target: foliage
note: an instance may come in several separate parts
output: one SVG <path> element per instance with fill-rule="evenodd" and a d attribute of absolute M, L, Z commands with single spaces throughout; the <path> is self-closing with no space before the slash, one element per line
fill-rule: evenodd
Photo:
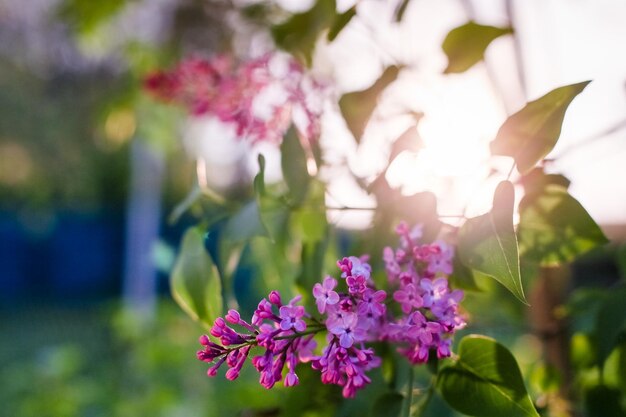
<path fill-rule="evenodd" d="M 419 416 L 463 414 L 481 416 L 556 416 L 562 402 L 589 415 L 620 415 L 624 408 L 625 328 L 623 279 L 610 290 L 575 291 L 567 304 L 553 309 L 573 323 L 572 360 L 556 371 L 546 358 L 532 357 L 516 338 L 526 341 L 568 335 L 567 329 L 558 328 L 554 334 L 521 334 L 523 317 L 549 296 L 536 293 L 547 267 L 563 267 L 607 243 L 604 233 L 580 203 L 569 194 L 567 177 L 543 172 L 544 159 L 556 145 L 568 107 L 590 81 L 555 88 L 506 119 L 491 145 L 492 156 L 508 156 L 514 166 L 495 190 L 491 211 L 475 217 L 459 216 L 456 224 L 443 223 L 434 193 L 424 192 L 408 196 L 390 185 L 385 174 L 402 151 L 420 152 L 422 146 L 415 133 L 421 114 L 411 112 L 413 125 L 390 146 L 388 162 L 376 179 L 353 178 L 375 200 L 371 227 L 361 232 L 339 230 L 328 221 L 329 151 L 318 141 L 319 131 L 301 128 L 294 114 L 302 110 L 311 123 L 321 116 L 308 108 L 306 83 L 320 87 L 314 78 L 297 78 L 290 103 L 279 106 L 257 136 L 251 99 L 266 86 L 251 77 L 266 65 L 263 58 L 250 65 L 220 67 L 221 59 L 187 61 L 171 73 L 158 72 L 151 85 L 156 97 L 191 109 L 189 117 L 217 115 L 223 123 L 237 122 L 239 139 L 271 142 L 280 154 L 282 180 L 266 183 L 266 157 L 259 155 L 256 177 L 232 194 L 221 194 L 199 183 L 171 217 L 196 221 L 185 233 L 170 280 L 173 298 L 187 314 L 212 333 L 202 337 L 199 358 L 212 363 L 210 375 L 216 375 L 221 360 L 226 361 L 233 384 L 196 378 L 199 367 L 187 363 L 196 328 L 178 318 L 144 332 L 133 327 L 133 317 L 120 317 L 115 337 L 122 353 L 110 361 L 128 364 L 134 376 L 123 375 L 121 386 L 149 386 L 147 399 L 131 401 L 127 391 L 111 384 L 96 388 L 85 376 L 90 366 L 79 348 L 61 346 L 43 362 L 51 368 L 44 382 L 53 388 L 48 395 L 31 400 L 24 408 L 12 403 L 10 411 L 30 415 L 88 415 L 104 415 L 163 415 L 184 414 L 189 409 L 201 409 L 205 415 L 357 415 Z M 293 13 L 263 4 L 228 10 L 262 27 L 276 45 L 306 65 L 288 60 L 292 74 L 306 75 L 319 42 L 335 42 L 346 28 L 359 22 L 359 4 L 339 13 L 334 0 L 316 0 L 309 10 Z M 323 277 L 333 272 L 337 259 L 348 289 L 336 296 L 348 305 L 343 313 L 356 314 L 366 298 L 356 290 L 362 277 L 363 290 L 384 289 L 388 301 L 373 308 L 392 321 L 377 336 L 349 336 L 357 322 L 323 321 L 305 311 L 320 311 L 321 281 L 327 294 L 334 291 Z M 345 121 L 358 149 L 383 96 L 405 67 L 387 62 L 381 75 L 369 88 L 327 98 Z M 511 27 L 493 27 L 470 22 L 450 31 L 441 46 L 449 61 L 444 73 L 462 73 L 483 59 L 488 46 L 498 37 L 516 34 Z M 165 144 L 179 115 L 135 96 L 135 89 L 117 115 L 134 106 L 140 134 Z M 89 33 L 124 7 L 125 0 L 89 9 L 85 1 L 66 1 L 58 12 L 81 33 Z M 314 371 L 295 363 L 298 349 L 284 340 L 331 343 L 328 349 L 343 365 L 334 375 L 318 350 L 313 359 Z M 264 350 L 278 359 L 276 369 L 255 356 L 255 367 L 262 370 L 262 382 L 267 388 L 282 379 L 288 387 L 264 391 L 256 383 L 257 375 L 241 366 L 240 352 Z M 176 53 L 143 51 L 130 66 L 135 78 Z M 480 331 L 500 340 L 481 335 L 466 336 L 454 344 L 439 335 L 462 327 L 466 317 L 472 332 Z M 401 21 L 410 5 L 410 0 L 399 1 L 393 19 Z M 72 400 L 74 391 L 83 389 L 95 406 Z M 403 240 L 396 252 L 389 249 L 396 226 Z M 516 202 L 515 166 L 524 195 L 516 208 Z M 235 335 L 228 332 L 226 321 L 248 329 Z M 275 311 L 255 304 L 268 294 Z M 283 330 L 260 342 L 260 336 L 273 327 Z M 346 400 L 331 383 L 345 386 L 344 397 L 357 395 L 357 400 Z M 1 373 L 4 381 L 21 371 L 13 369 Z M 265 311 L 273 325 L 254 319 Z M 254 318 L 250 326 L 233 307 Z M 363 259 L 347 255 L 369 253 L 371 266 Z M 29 392 L 25 383 L 17 388 L 19 397 Z M 621 267 L 624 263 L 624 248 L 616 251 Z M 285 75 L 271 80 L 279 84 L 291 78 Z M 63 403 L 53 402 L 59 396 L 69 399 Z M 148 380 L 162 373 L 153 386 Z M 286 301 L 276 300 L 278 289 Z M 107 404 L 106 396 L 119 399 Z M 496 324 L 507 323 L 504 332 Z"/>

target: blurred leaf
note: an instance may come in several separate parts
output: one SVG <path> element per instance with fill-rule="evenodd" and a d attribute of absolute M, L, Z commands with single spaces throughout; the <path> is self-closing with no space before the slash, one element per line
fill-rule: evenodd
<path fill-rule="evenodd" d="M 569 188 L 571 181 L 566 177 L 560 174 L 546 174 L 541 167 L 536 167 L 532 169 L 520 179 L 520 183 L 524 186 L 525 194 L 530 194 L 540 192 L 548 185 L 552 184 L 561 186 L 565 189 Z"/>
<path fill-rule="evenodd" d="M 283 140 L 280 148 L 281 154 L 281 166 L 284 179 L 288 186 L 290 199 L 292 204 L 299 206 L 306 197 L 310 181 L 310 177 L 307 171 L 307 158 L 297 131 L 293 125 L 288 131 Z"/>
<path fill-rule="evenodd" d="M 459 232 L 459 240 L 458 249 L 461 262 L 472 269 L 494 278 L 515 295 L 520 301 L 527 303 L 524 294 L 521 279 L 517 241 L 513 224 L 514 186 L 508 181 L 502 181 L 495 190 L 493 206 L 491 212 L 468 220 L 464 223 Z"/>
<path fill-rule="evenodd" d="M 560 135 L 565 113 L 573 99 L 584 90 L 590 81 L 565 86 L 554 89 L 545 95 L 529 103 L 519 111 L 508 118 L 500 128 L 494 141 L 490 143 L 491 151 L 494 155 L 502 155 L 514 157 L 519 172 L 523 174 L 530 170 L 553 149 Z"/>
<path fill-rule="evenodd" d="M 395 18 L 396 22 L 401 22 L 403 18 L 410 1 L 411 0 L 403 0 L 399 5 L 396 10 L 395 14 Z"/>
<path fill-rule="evenodd" d="M 204 234 L 202 230 L 194 227 L 187 230 L 184 236 L 179 254 L 171 276 L 171 287 L 173 298 L 189 316 L 210 326 L 214 319 L 222 313 L 222 299 L 220 278 L 217 270 L 210 256 L 204 248 Z"/>
<path fill-rule="evenodd" d="M 620 335 L 626 332 L 626 288 L 619 288 L 621 289 L 611 291 L 597 313 L 594 334 L 597 348 L 598 360 L 600 367 L 613 349 L 618 343 Z"/>
<path fill-rule="evenodd" d="M 265 177 L 264 179 L 265 165 L 266 163 L 264 155 L 260 154 L 259 153 L 258 158 L 259 171 L 254 178 L 253 183 L 254 190 L 257 196 L 262 196 L 266 194 L 265 185 Z"/>
<path fill-rule="evenodd" d="M 468 291 L 481 291 L 480 287 L 477 284 L 472 270 L 470 269 L 461 262 L 458 256 L 455 256 L 453 260 L 453 271 L 449 278 L 451 285 L 455 288 L 462 289 Z"/>
<path fill-rule="evenodd" d="M 311 182 L 309 195 L 304 204 L 299 208 L 291 212 L 290 224 L 292 234 L 299 240 L 305 242 L 313 242 L 323 240 L 328 232 L 328 228 L 325 205 L 325 185 L 320 181 L 314 180 Z"/>
<path fill-rule="evenodd" d="M 616 252 L 616 262 L 619 269 L 620 275 L 622 279 L 626 279 L 626 244 L 621 244 L 618 248 Z"/>
<path fill-rule="evenodd" d="M 463 338 L 459 346 L 459 357 L 456 362 L 440 370 L 437 382 L 438 387 L 444 399 L 455 409 L 465 414 L 484 417 L 535 417 L 539 416 L 525 388 L 523 379 L 516 360 L 507 348 L 490 338 L 476 335 L 471 335 Z"/>
<path fill-rule="evenodd" d="M 289 208 L 285 206 L 282 201 L 266 192 L 264 176 L 265 166 L 265 160 L 263 155 L 259 155 L 258 161 L 259 165 L 259 172 L 255 177 L 253 182 L 256 196 L 256 203 L 261 224 L 266 232 L 258 236 L 267 236 L 273 241 L 277 241 L 277 239 L 284 237 L 289 217 Z"/>
<path fill-rule="evenodd" d="M 462 73 L 483 59 L 484 55 L 486 49 L 493 40 L 504 35 L 513 33 L 513 29 L 509 27 L 501 28 L 490 26 L 480 25 L 474 22 L 468 22 L 468 23 L 451 30 L 446 37 L 442 45 L 442 48 L 448 59 L 448 65 L 444 71 L 445 74 L 456 73 Z"/>
<path fill-rule="evenodd" d="M 349 129 L 354 136 L 355 139 L 359 144 L 368 122 L 377 105 L 379 97 L 386 87 L 394 81 L 395 81 L 399 73 L 399 68 L 396 66 L 390 66 L 383 72 L 381 76 L 372 86 L 365 90 L 344 94 L 339 101 L 339 107 Z"/>
<path fill-rule="evenodd" d="M 99 25 L 112 17 L 126 5 L 127 1 L 123 0 L 91 1 L 93 0 L 64 0 L 59 7 L 58 12 L 61 17 L 69 22 L 76 27 L 77 31 L 81 34 L 87 34 L 94 30 Z"/>
<path fill-rule="evenodd" d="M 388 161 L 390 163 L 401 153 L 404 151 L 413 152 L 413 153 L 417 152 L 425 146 L 417 130 L 416 126 L 410 126 L 393 142 L 390 155 Z"/>
<path fill-rule="evenodd" d="M 588 417 L 624 417 L 626 414 L 626 410 L 623 409 L 620 400 L 620 391 L 616 389 L 610 388 L 604 385 L 598 385 L 593 387 L 585 393 L 585 409 L 586 407 Z"/>
<path fill-rule="evenodd" d="M 321 31 L 328 29 L 332 25 L 336 15 L 336 4 L 335 0 L 317 0 L 311 9 L 303 13 L 294 14 L 286 21 L 272 27 L 271 32 L 274 40 L 279 47 L 303 59 L 310 66 L 315 45 Z"/>
<path fill-rule="evenodd" d="M 384 394 L 377 398 L 370 413 L 370 417 L 399 417 L 400 415 L 404 398 L 402 394 L 395 392 L 389 392 Z"/>
<path fill-rule="evenodd" d="M 333 41 L 352 19 L 356 14 L 356 4 L 343 13 L 337 14 L 327 36 L 328 41 Z"/>
<path fill-rule="evenodd" d="M 591 367 L 597 363 L 595 347 L 595 342 L 592 337 L 585 333 L 579 332 L 573 334 L 570 341 L 570 356 L 572 364 L 578 369 L 586 369 Z"/>
<path fill-rule="evenodd" d="M 244 241 L 252 237 L 259 236 L 267 236 L 267 232 L 261 220 L 259 206 L 256 201 L 251 201 L 239 209 L 239 210 L 235 215 L 231 216 L 226 224 L 223 234 L 224 239 L 234 243 Z"/>
<path fill-rule="evenodd" d="M 524 257 L 538 262 L 544 266 L 555 265 L 572 260 L 579 255 L 608 242 L 602 231 L 579 202 L 570 195 L 565 188 L 559 185 L 549 184 L 539 192 L 528 194 L 523 198 L 520 204 L 520 222 L 518 228 L 520 251 Z"/>

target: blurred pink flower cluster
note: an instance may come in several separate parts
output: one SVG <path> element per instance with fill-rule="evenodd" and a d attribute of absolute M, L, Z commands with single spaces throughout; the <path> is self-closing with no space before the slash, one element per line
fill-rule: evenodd
<path fill-rule="evenodd" d="M 182 105 L 194 116 L 213 116 L 225 123 L 234 124 L 237 136 L 255 143 L 261 141 L 279 143 L 292 122 L 307 140 L 315 140 L 319 135 L 319 122 L 323 104 L 324 86 L 304 70 L 301 65 L 291 57 L 283 53 L 269 53 L 260 57 L 237 63 L 230 55 L 217 55 L 210 59 L 191 58 L 181 61 L 175 68 L 165 71 L 159 70 L 148 75 L 144 81 L 144 88 L 157 99 Z"/>

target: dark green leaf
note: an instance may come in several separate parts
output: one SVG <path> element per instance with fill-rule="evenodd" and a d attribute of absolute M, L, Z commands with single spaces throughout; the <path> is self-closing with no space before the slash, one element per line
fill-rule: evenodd
<path fill-rule="evenodd" d="M 336 16 L 327 36 L 328 41 L 333 41 L 352 19 L 356 14 L 356 4 L 343 13 Z"/>
<path fill-rule="evenodd" d="M 265 170 L 265 159 L 264 155 L 260 154 L 259 153 L 258 158 L 259 171 L 253 181 L 254 190 L 257 196 L 262 196 L 266 194 L 265 185 L 265 180 L 264 176 Z"/>
<path fill-rule="evenodd" d="M 205 249 L 203 231 L 197 228 L 191 228 L 184 235 L 182 245 L 171 276 L 171 288 L 173 297 L 185 312 L 195 320 L 211 325 L 213 320 L 222 313 L 222 304 L 221 281 L 217 270 L 210 256 Z"/>
<path fill-rule="evenodd" d="M 610 292 L 598 311 L 596 318 L 594 334 L 596 342 L 599 365 L 602 365 L 618 342 L 620 334 L 626 331 L 626 288 L 622 288 Z"/>
<path fill-rule="evenodd" d="M 484 55 L 486 49 L 493 40 L 501 36 L 513 33 L 513 29 L 509 27 L 501 28 L 490 26 L 480 25 L 474 22 L 468 22 L 468 23 L 454 29 L 449 32 L 444 41 L 442 47 L 448 59 L 448 65 L 444 71 L 445 74 L 454 73 L 460 73 L 465 71 L 483 59 Z"/>
<path fill-rule="evenodd" d="M 370 416 L 373 417 L 399 417 L 401 412 L 404 396 L 399 393 L 394 392 L 390 392 L 384 394 L 377 398 L 371 411 Z"/>
<path fill-rule="evenodd" d="M 291 203 L 297 206 L 300 205 L 305 198 L 309 187 L 310 177 L 307 171 L 307 158 L 296 129 L 292 126 L 285 136 L 281 145 L 281 165 L 284 179 L 288 186 Z"/>
<path fill-rule="evenodd" d="M 513 225 L 514 186 L 508 181 L 503 181 L 498 186 L 494 195 L 494 201 L 492 209 L 489 213 L 467 220 L 460 230 L 458 247 L 460 260 L 470 268 L 493 278 L 501 283 L 521 301 L 526 303 L 521 280 L 518 249 L 517 241 Z"/>
<path fill-rule="evenodd" d="M 567 108 L 575 97 L 583 91 L 590 81 L 578 83 L 557 88 L 536 100 L 530 102 L 522 109 L 508 118 L 500 128 L 495 139 L 491 144 L 491 152 L 496 155 L 510 156 L 514 158 L 518 169 L 523 174 L 530 170 L 553 149 L 560 135 L 562 125 Z"/>
<path fill-rule="evenodd" d="M 437 382 L 438 388 L 448 404 L 460 412 L 471 416 L 492 417 L 539 417 L 526 390 L 521 373 L 515 359 L 508 349 L 494 340 L 483 336 L 471 335 L 463 338 L 459 346 L 459 358 L 454 364 L 447 366 L 440 370 Z"/>
<path fill-rule="evenodd" d="M 389 84 L 396 80 L 399 72 L 399 68 L 395 66 L 390 66 L 385 70 L 381 76 L 372 86 L 365 90 L 348 93 L 342 96 L 339 102 L 340 109 L 349 129 L 354 136 L 357 142 L 360 142 L 368 122 L 377 105 L 378 99 L 380 95 Z"/>
<path fill-rule="evenodd" d="M 621 244 L 618 248 L 616 252 L 616 262 L 622 279 L 626 279 L 626 244 Z"/>
<path fill-rule="evenodd" d="M 585 399 L 585 409 L 586 407 L 588 417 L 624 417 L 626 413 L 621 404 L 620 397 L 620 391 L 616 389 L 608 387 L 604 385 L 597 385 L 586 392 Z"/>
<path fill-rule="evenodd" d="M 549 184 L 541 191 L 529 194 L 524 197 L 520 204 L 520 220 L 518 232 L 521 253 L 524 257 L 539 263 L 544 266 L 555 265 L 572 260 L 579 255 L 608 242 L 602 231 L 579 202 L 575 199 L 561 185 Z"/>
<path fill-rule="evenodd" d="M 457 255 L 453 260 L 453 273 L 449 277 L 450 282 L 453 287 L 469 291 L 480 291 L 475 279 L 473 271 L 463 264 Z"/>
<path fill-rule="evenodd" d="M 310 66 L 315 44 L 321 32 L 327 29 L 332 25 L 336 15 L 336 4 L 335 0 L 317 0 L 313 7 L 306 12 L 292 15 L 288 20 L 272 27 L 271 32 L 275 42 L 281 48 L 301 58 Z"/>

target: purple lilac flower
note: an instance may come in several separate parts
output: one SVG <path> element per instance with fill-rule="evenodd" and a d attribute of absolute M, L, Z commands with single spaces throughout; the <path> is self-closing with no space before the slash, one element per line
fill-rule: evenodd
<path fill-rule="evenodd" d="M 326 277 L 322 284 L 316 283 L 313 289 L 313 294 L 316 300 L 317 307 L 320 313 L 324 313 L 327 305 L 336 305 L 339 301 L 339 295 L 333 290 L 337 286 L 337 282 L 334 278 L 330 277 Z"/>

